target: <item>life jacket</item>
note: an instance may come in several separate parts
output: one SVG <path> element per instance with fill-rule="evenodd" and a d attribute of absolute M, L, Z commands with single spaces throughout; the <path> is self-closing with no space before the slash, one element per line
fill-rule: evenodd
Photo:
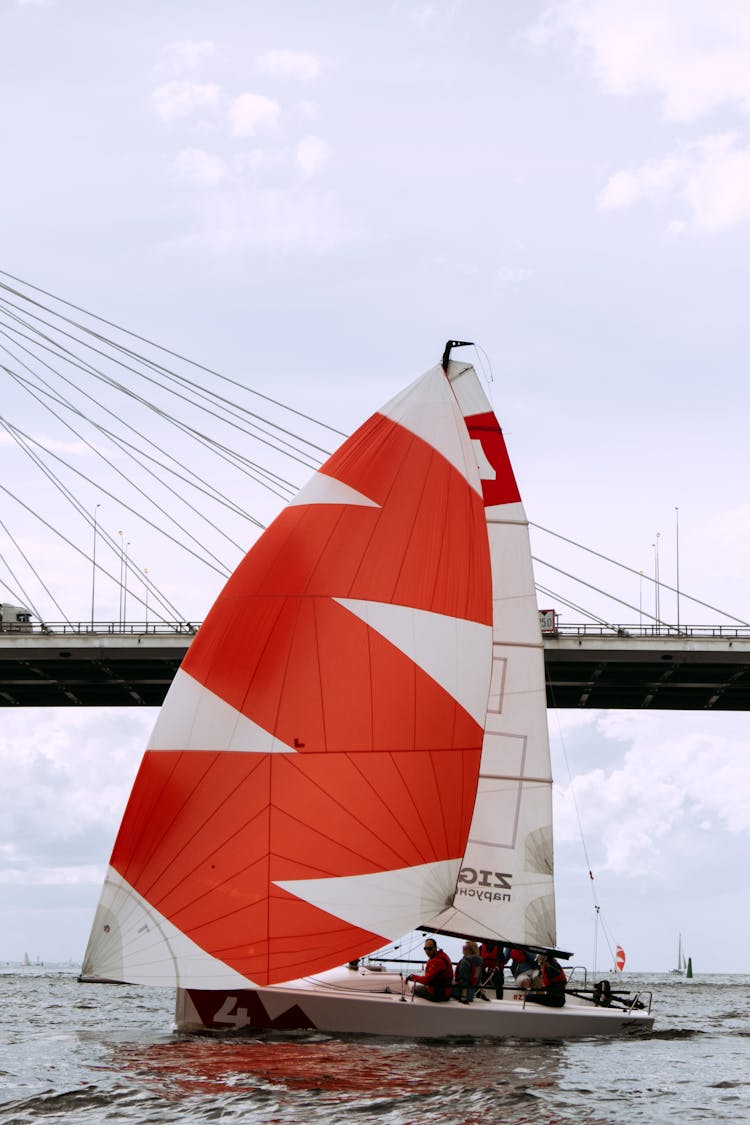
<path fill-rule="evenodd" d="M 487 971 L 497 968 L 499 964 L 505 965 L 505 959 L 501 947 L 496 943 L 491 943 L 482 943 L 480 949 L 480 953 L 484 966 Z"/>
<path fill-rule="evenodd" d="M 545 960 L 541 967 L 541 976 L 544 987 L 556 991 L 563 991 L 567 983 L 567 978 L 561 966 L 555 961 Z"/>

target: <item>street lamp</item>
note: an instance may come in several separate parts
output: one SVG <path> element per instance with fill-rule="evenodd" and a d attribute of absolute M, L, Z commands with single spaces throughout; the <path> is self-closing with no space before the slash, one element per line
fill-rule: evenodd
<path fill-rule="evenodd" d="M 680 580 L 679 557 L 679 509 L 676 505 L 675 512 L 676 568 L 676 620 L 678 634 L 680 629 Z"/>
<path fill-rule="evenodd" d="M 95 585 L 96 563 L 97 527 L 97 512 L 101 504 L 97 504 L 94 509 L 93 530 L 92 572 L 91 618 L 91 629 L 93 633 L 94 626 L 95 608 L 94 610 L 95 600 Z"/>
<path fill-rule="evenodd" d="M 119 591 L 118 622 L 118 630 L 122 631 L 123 615 L 123 582 L 124 564 L 123 531 L 118 529 L 118 535 L 120 538 L 120 568 Z"/>
<path fill-rule="evenodd" d="M 124 631 L 126 625 L 127 603 L 128 562 L 128 549 L 132 542 L 128 541 L 126 542 L 124 550 L 124 573 L 123 596 L 123 619 L 122 626 Z"/>
<path fill-rule="evenodd" d="M 656 532 L 656 541 L 654 545 L 655 555 L 655 559 L 654 563 L 655 569 L 655 614 L 657 630 L 660 632 L 661 623 L 660 620 L 660 596 L 659 573 L 659 546 L 660 532 Z"/>
<path fill-rule="evenodd" d="M 148 568 L 144 568 L 144 581 L 145 603 L 145 631 L 148 632 L 148 596 L 149 592 L 148 585 Z"/>

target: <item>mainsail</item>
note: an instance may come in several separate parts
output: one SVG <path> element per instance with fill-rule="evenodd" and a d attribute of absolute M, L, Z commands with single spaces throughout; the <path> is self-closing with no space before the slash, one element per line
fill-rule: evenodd
<path fill-rule="evenodd" d="M 446 918 L 486 933 L 513 932 L 510 921 L 544 918 L 535 940 L 550 939 L 548 815 L 533 829 L 537 805 L 549 803 L 543 712 L 530 730 L 513 719 L 518 696 L 532 690 L 528 668 L 541 662 L 540 638 L 530 638 L 533 599 L 523 514 L 510 470 L 499 462 L 498 429 L 471 371 L 450 363 L 451 382 L 435 367 L 371 418 L 336 452 L 252 548 L 228 582 L 197 635 L 165 700 L 123 817 L 83 964 L 83 977 L 205 988 L 276 984 L 328 968 L 375 949 L 427 920 Z M 512 869 L 506 857 L 520 841 L 524 861 L 513 870 L 512 919 L 491 924 L 482 898 L 454 894 L 471 883 Z M 497 479 L 481 482 L 473 446 L 478 440 Z M 509 570 L 502 596 L 498 566 Z M 497 612 L 509 629 L 499 641 Z M 511 527 L 508 546 L 496 542 Z"/>
<path fill-rule="evenodd" d="M 553 877 L 552 786 L 547 721 L 543 648 L 532 568 L 528 524 L 499 424 L 472 367 L 453 361 L 446 368 L 475 448 L 481 476 L 490 547 L 493 593 L 493 632 L 492 677 L 476 804 L 453 905 L 422 922 L 438 930 L 554 948 L 556 935 Z"/>

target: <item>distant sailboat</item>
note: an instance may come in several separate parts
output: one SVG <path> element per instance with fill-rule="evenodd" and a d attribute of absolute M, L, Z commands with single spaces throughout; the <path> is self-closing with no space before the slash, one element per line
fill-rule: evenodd
<path fill-rule="evenodd" d="M 614 968 L 616 972 L 622 972 L 624 969 L 626 961 L 626 955 L 622 946 L 618 945 L 616 948 Z"/>
<path fill-rule="evenodd" d="M 669 971 L 675 975 L 684 975 L 686 971 L 687 965 L 683 950 L 681 932 L 678 936 L 678 944 L 677 967 Z"/>

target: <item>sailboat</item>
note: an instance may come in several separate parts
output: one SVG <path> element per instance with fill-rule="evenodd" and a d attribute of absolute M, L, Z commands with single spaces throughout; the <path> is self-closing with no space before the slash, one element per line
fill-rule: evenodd
<path fill-rule="evenodd" d="M 649 1003 L 635 996 L 611 1008 L 597 1007 L 583 991 L 557 1010 L 526 1002 L 529 994 L 510 989 L 482 1004 L 435 1003 L 416 997 L 401 972 L 371 971 L 365 958 L 410 931 L 491 939 L 570 957 L 556 948 L 550 771 L 543 656 L 526 518 L 500 427 L 472 366 L 452 359 L 449 341 L 440 364 L 408 386 L 346 440 L 264 533 L 233 573 L 193 641 L 165 699 L 133 788 L 114 847 L 82 968 L 82 979 L 175 986 L 177 1029 L 302 1028 L 411 1037 L 616 1035 L 653 1026 Z"/>
<path fill-rule="evenodd" d="M 669 971 L 674 974 L 684 975 L 687 965 L 683 950 L 681 932 L 678 936 L 677 966 Z"/>

